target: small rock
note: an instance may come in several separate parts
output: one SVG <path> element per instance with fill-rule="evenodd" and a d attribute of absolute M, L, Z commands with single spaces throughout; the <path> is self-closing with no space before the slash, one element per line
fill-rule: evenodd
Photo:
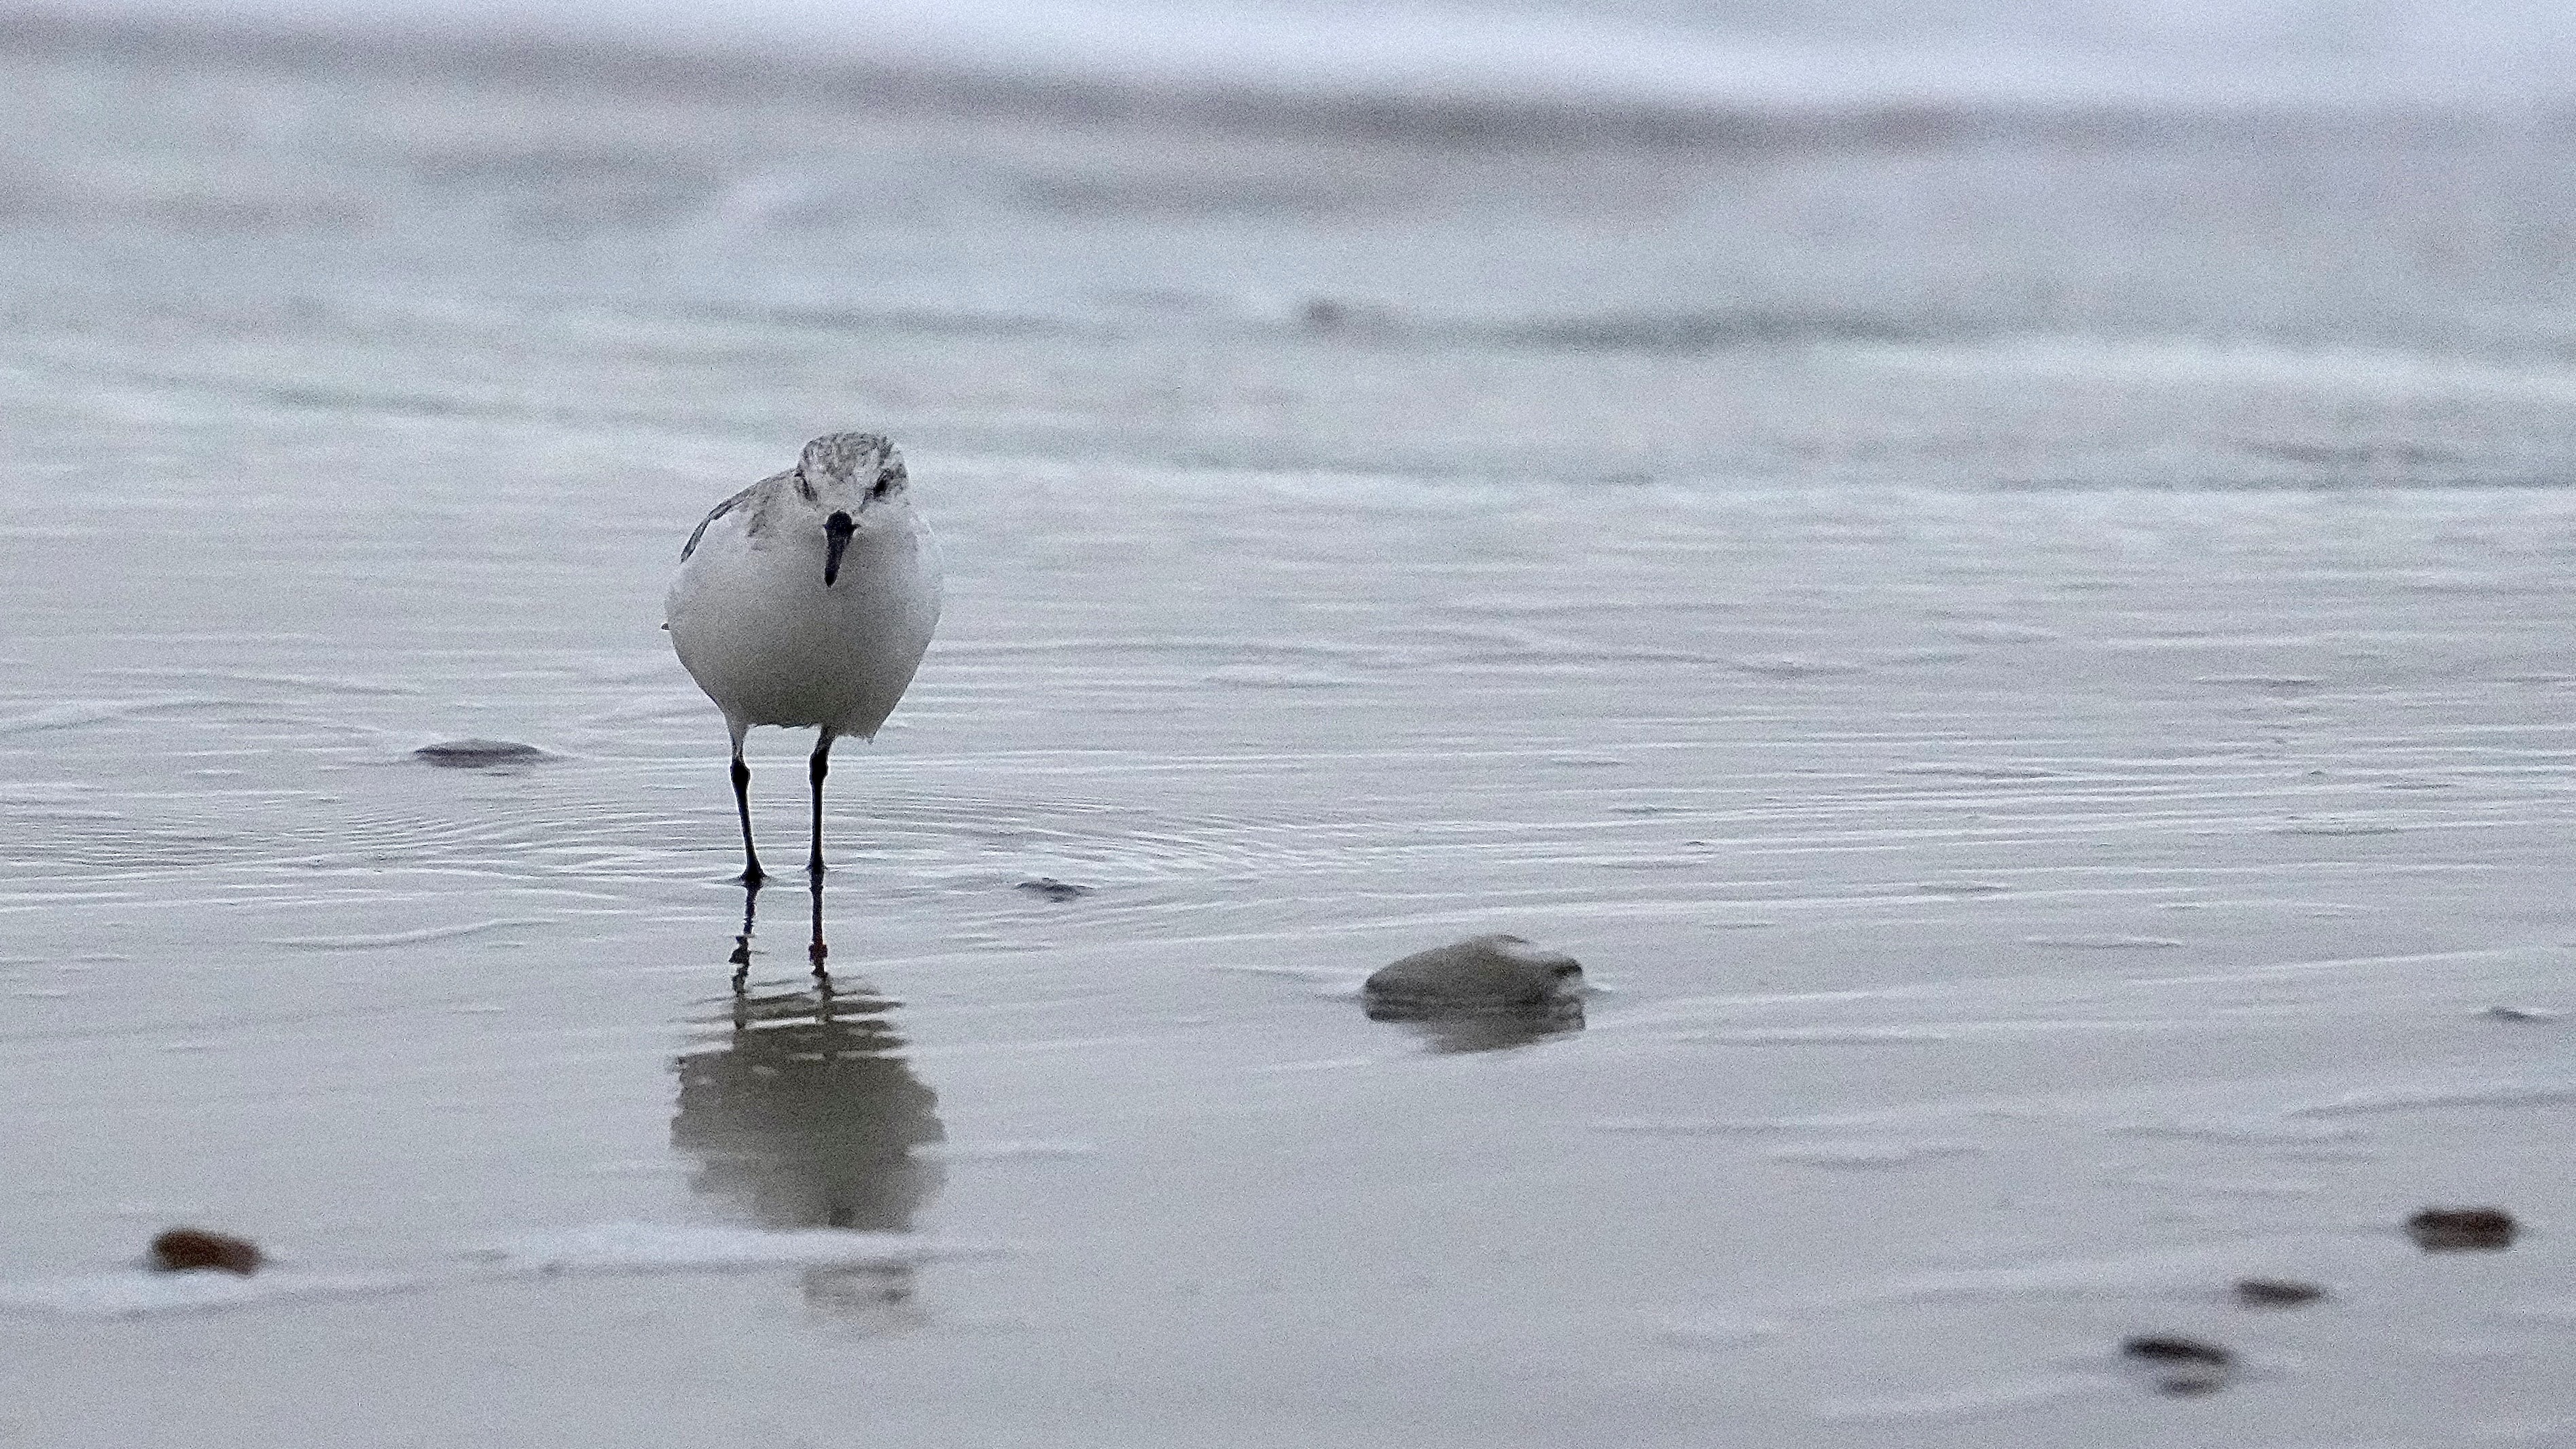
<path fill-rule="evenodd" d="M 2554 1009 L 2499 1004 L 2488 1008 L 2483 1014 L 2494 1019 L 2519 1023 L 2552 1023 L 2563 1019 L 2564 1013 Z"/>
<path fill-rule="evenodd" d="M 2510 1214 L 2499 1208 L 2429 1208 L 2415 1214 L 2407 1223 L 2407 1231 L 2421 1249 L 2428 1252 L 2463 1251 L 2499 1251 L 2511 1246 L 2519 1227 Z"/>
<path fill-rule="evenodd" d="M 1093 887 L 1066 882 L 1050 877 L 1041 877 L 1018 882 L 1016 888 L 1058 902 L 1070 901 L 1092 893 Z"/>
<path fill-rule="evenodd" d="M 2241 1304 L 2251 1307 L 2292 1307 L 2316 1302 L 2326 1296 L 2326 1291 L 2321 1285 L 2295 1280 L 2248 1278 L 2238 1281 L 2234 1286 L 2235 1295 Z"/>
<path fill-rule="evenodd" d="M 486 768 L 499 765 L 528 763 L 548 757 L 547 752 L 535 746 L 517 742 L 471 738 L 422 746 L 413 752 L 416 757 L 432 765 L 445 768 Z"/>
<path fill-rule="evenodd" d="M 1572 958 L 1509 934 L 1488 934 L 1406 956 L 1375 972 L 1364 984 L 1364 1001 L 1372 1018 L 1398 1018 L 1481 1011 L 1526 1009 L 1580 1001 L 1583 968 Z"/>
<path fill-rule="evenodd" d="M 151 1244 L 152 1261 L 159 1271 L 174 1271 L 220 1270 L 246 1276 L 254 1272 L 263 1260 L 260 1250 L 249 1240 L 195 1228 L 175 1228 L 159 1234 Z"/>
<path fill-rule="evenodd" d="M 2124 1341 L 2122 1351 L 2126 1357 L 2161 1370 L 2156 1386 L 2167 1394 L 2194 1395 L 2213 1392 L 2223 1386 L 2235 1364 L 2235 1353 L 2222 1346 L 2178 1335 L 2135 1335 Z"/>
<path fill-rule="evenodd" d="M 2136 1335 L 2124 1340 L 2122 1351 L 2126 1356 L 2144 1361 L 2163 1363 L 2196 1363 L 2219 1367 L 2231 1366 L 2234 1361 L 2233 1352 L 2221 1346 L 2177 1335 Z"/>

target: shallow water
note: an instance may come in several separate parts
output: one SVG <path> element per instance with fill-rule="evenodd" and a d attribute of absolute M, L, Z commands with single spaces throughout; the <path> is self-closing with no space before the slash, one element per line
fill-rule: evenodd
<path fill-rule="evenodd" d="M 116 77 L 158 101 L 102 112 L 22 86 L 19 164 L 89 188 L 10 225 L 0 428 L 0 993 L 7 995 L 0 1332 L 21 1381 L 0 1423 L 25 1442 L 1074 1443 L 1795 1443 L 2548 1442 L 2569 1432 L 2568 1073 L 2564 1022 L 2489 1017 L 2489 1006 L 2566 1007 L 2568 849 L 2572 377 L 2529 339 L 2550 313 L 2339 278 L 2268 313 L 2223 243 L 2127 253 L 2118 209 L 2080 208 L 2072 266 L 2145 279 L 2054 331 L 2012 302 L 2026 251 L 1968 247 L 2002 327 L 1811 324 L 1747 341 L 1669 323 L 1742 313 L 1696 286 L 1694 229 L 1752 194 L 1701 160 L 1699 210 L 1505 270 L 1495 195 L 1548 198 L 1581 167 L 1485 175 L 1464 203 L 1268 225 L 1146 211 L 961 253 L 975 227 L 754 229 L 752 266 L 681 221 L 566 230 L 598 168 L 422 170 L 430 142 L 559 137 L 568 109 L 469 77 L 268 70 L 52 51 L 20 65 Z M 812 900 L 773 884 L 746 932 L 716 720 L 654 628 L 676 546 L 705 507 L 825 425 L 895 430 L 952 570 L 942 635 L 886 734 L 835 770 L 827 993 L 809 974 Z M 1595 987 L 1580 1032 L 1484 1035 L 1366 1018 L 1357 983 L 1397 955 L 1492 930 L 1573 952 Z M 953 117 L 883 142 L 947 198 L 1014 164 L 1079 173 L 1122 144 Z M 1813 156 L 1773 177 L 1842 197 L 1975 197 L 2001 161 L 1975 148 Z M 250 1233 L 279 1266 L 244 1283 L 150 1279 L 130 1264 L 173 1221 Z M 2168 1399 L 2119 1362 L 2134 1332 L 2211 1337 L 2243 1360 L 2221 1393 Z M 1276 145 L 1288 170 L 1451 175 L 1441 152 L 1219 136 L 1214 172 Z M 2530 1227 L 2509 1253 L 2424 1256 L 2402 1230 L 2420 1206 L 2490 1202 Z M 801 740 L 763 736 L 754 764 L 764 834 L 802 830 Z M 1877 319 L 1911 282 L 1884 261 L 1800 281 Z M 698 145 L 661 105 L 594 99 L 596 134 Z M 533 743 L 546 757 L 484 770 L 432 767 L 415 748 L 470 737 Z M 2249 1273 L 2321 1280 L 2326 1303 L 2255 1314 L 2230 1297 Z M 2431 205 L 2397 185 L 2324 197 L 2310 224 Z M 2562 163 L 2561 142 L 2522 139 L 2442 184 Z M 2175 168 L 2215 197 L 2269 164 L 2261 147 Z M 2123 309 L 2196 296 L 2210 309 L 2142 336 Z M 2116 193 L 2126 160 L 2066 153 L 2077 182 Z M 196 141 L 197 105 L 275 122 Z M 1306 314 L 1303 299 L 1375 293 L 1383 314 Z"/>

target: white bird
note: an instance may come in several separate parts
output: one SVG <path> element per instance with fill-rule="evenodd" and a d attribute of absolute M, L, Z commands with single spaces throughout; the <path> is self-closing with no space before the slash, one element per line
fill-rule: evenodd
<path fill-rule="evenodd" d="M 731 777 L 741 822 L 747 884 L 757 886 L 765 875 L 753 845 L 743 738 L 757 724 L 820 730 L 809 766 L 814 808 L 809 874 L 823 874 L 823 789 L 831 746 L 843 734 L 872 738 L 907 689 L 932 636 L 940 612 L 941 574 L 936 544 L 909 500 L 906 467 L 891 441 L 872 433 L 833 433 L 806 443 L 796 467 L 754 484 L 716 506 L 688 539 L 666 601 L 666 626 L 682 665 L 724 714 L 732 742 Z"/>

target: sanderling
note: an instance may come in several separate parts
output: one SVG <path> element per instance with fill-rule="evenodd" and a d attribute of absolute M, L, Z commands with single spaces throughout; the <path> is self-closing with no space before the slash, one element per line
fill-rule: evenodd
<path fill-rule="evenodd" d="M 765 877 L 753 845 L 743 741 L 750 726 L 769 725 L 820 730 L 810 762 L 813 816 L 809 874 L 823 873 L 823 789 L 832 743 L 843 734 L 872 738 L 905 691 L 932 636 L 940 608 L 940 572 L 936 544 L 909 501 L 905 464 L 889 439 L 869 433 L 835 433 L 809 441 L 795 467 L 754 484 L 716 506 L 690 537 L 666 602 L 666 625 L 683 666 L 725 715 L 732 741 L 731 777 L 741 822 L 748 885 Z"/>

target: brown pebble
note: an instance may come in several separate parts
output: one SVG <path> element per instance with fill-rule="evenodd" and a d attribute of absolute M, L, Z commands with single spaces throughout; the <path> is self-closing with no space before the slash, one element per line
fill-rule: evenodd
<path fill-rule="evenodd" d="M 195 1228 L 175 1228 L 159 1234 L 150 1245 L 155 1266 L 162 1271 L 220 1270 L 248 1276 L 259 1267 L 263 1259 L 257 1246 L 245 1239 Z"/>
<path fill-rule="evenodd" d="M 2122 1353 L 2132 1358 L 2161 1363 L 2178 1364 L 2188 1363 L 2223 1368 L 2233 1364 L 2234 1354 L 2224 1347 L 2203 1341 L 2175 1335 L 2136 1335 L 2124 1340 Z"/>
<path fill-rule="evenodd" d="M 2239 1280 L 2235 1285 L 2235 1294 L 2241 1304 L 2256 1307 L 2282 1307 L 2299 1306 L 2315 1302 L 2326 1296 L 2326 1290 L 2318 1284 L 2292 1280 L 2250 1278 Z"/>
<path fill-rule="evenodd" d="M 2499 1251 L 2511 1246 L 2519 1227 L 2509 1213 L 2499 1208 L 2481 1207 L 2477 1208 L 2429 1208 L 2415 1214 L 2407 1223 L 2407 1230 L 2419 1247 L 2428 1252 L 2465 1251 Z"/>

